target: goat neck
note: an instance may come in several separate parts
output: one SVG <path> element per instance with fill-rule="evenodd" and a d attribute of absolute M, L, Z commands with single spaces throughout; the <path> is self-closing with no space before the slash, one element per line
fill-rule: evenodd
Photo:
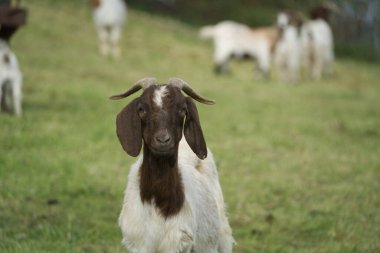
<path fill-rule="evenodd" d="M 177 151 L 174 155 L 166 156 L 156 155 L 151 152 L 148 147 L 144 143 L 143 153 L 144 151 L 144 158 L 140 170 L 140 195 L 142 202 L 154 203 L 164 217 L 167 218 L 176 214 L 179 212 L 184 202 L 184 192 L 180 173 L 178 167 L 178 146 Z"/>

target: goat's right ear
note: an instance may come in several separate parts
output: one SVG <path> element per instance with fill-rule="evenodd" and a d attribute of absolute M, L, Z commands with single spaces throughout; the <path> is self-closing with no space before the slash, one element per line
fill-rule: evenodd
<path fill-rule="evenodd" d="M 130 155 L 134 157 L 138 156 L 142 147 L 142 142 L 141 121 L 137 111 L 138 97 L 131 102 L 117 115 L 116 124 L 116 130 L 118 138 L 124 150 Z"/>

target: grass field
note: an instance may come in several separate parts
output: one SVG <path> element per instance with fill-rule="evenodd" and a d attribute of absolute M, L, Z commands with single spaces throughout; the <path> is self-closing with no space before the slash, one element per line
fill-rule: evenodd
<path fill-rule="evenodd" d="M 124 91 L 135 81 L 146 76 L 156 76 L 160 82 L 165 82 L 173 75 L 188 81 L 200 94 L 217 100 L 217 104 L 213 106 L 198 105 L 202 124 L 208 145 L 216 157 L 231 224 L 237 244 L 235 252 L 296 253 L 380 253 L 380 65 L 338 60 L 335 69 L 335 78 L 321 82 L 306 82 L 299 85 L 285 85 L 275 82 L 253 81 L 252 76 L 252 64 L 233 62 L 232 75 L 217 77 L 211 73 L 211 42 L 199 40 L 196 29 L 169 19 L 131 10 L 122 42 L 123 57 L 119 60 L 103 58 L 98 53 L 97 42 L 90 11 L 84 1 L 76 3 L 40 0 L 27 2 L 30 13 L 29 24 L 18 32 L 12 43 L 24 75 L 24 114 L 22 119 L 0 114 L 0 253 L 85 252 L 127 252 L 121 245 L 121 236 L 117 222 L 129 167 L 134 160 L 123 152 L 115 134 L 115 116 L 130 99 L 119 101 L 109 101 L 108 96 Z"/>

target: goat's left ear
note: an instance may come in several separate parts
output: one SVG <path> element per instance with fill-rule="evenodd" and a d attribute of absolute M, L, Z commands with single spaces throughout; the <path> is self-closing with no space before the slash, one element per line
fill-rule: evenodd
<path fill-rule="evenodd" d="M 188 144 L 195 154 L 201 159 L 205 159 L 207 156 L 207 148 L 201 127 L 200 123 L 197 109 L 195 104 L 191 98 L 187 97 L 186 96 L 187 112 L 184 128 L 184 135 Z"/>

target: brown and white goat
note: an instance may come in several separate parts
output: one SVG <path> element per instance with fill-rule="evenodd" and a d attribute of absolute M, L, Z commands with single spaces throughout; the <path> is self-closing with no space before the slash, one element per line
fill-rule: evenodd
<path fill-rule="evenodd" d="M 301 28 L 301 38 L 302 58 L 302 62 L 308 76 L 313 79 L 318 80 L 324 77 L 330 77 L 332 74 L 332 68 L 334 61 L 334 39 L 332 30 L 330 26 L 323 16 L 312 16 L 312 19 L 304 23 Z"/>
<path fill-rule="evenodd" d="M 137 156 L 143 146 L 143 155 L 132 165 L 129 175 L 122 209 L 119 219 L 119 225 L 122 231 L 124 244 L 131 253 L 151 252 L 172 253 L 182 252 L 227 253 L 232 252 L 233 240 L 230 227 L 226 216 L 223 197 L 218 178 L 217 168 L 211 153 L 207 148 L 202 131 L 196 106 L 192 98 L 204 104 L 214 104 L 214 101 L 203 98 L 197 94 L 182 80 L 175 78 L 171 78 L 167 85 L 158 85 L 154 78 L 146 78 L 139 81 L 125 93 L 111 97 L 111 99 L 120 99 L 128 96 L 142 89 L 144 90 L 141 96 L 131 101 L 116 117 L 117 135 L 124 150 L 131 156 Z M 189 97 L 182 95 L 181 91 L 185 92 Z"/>

